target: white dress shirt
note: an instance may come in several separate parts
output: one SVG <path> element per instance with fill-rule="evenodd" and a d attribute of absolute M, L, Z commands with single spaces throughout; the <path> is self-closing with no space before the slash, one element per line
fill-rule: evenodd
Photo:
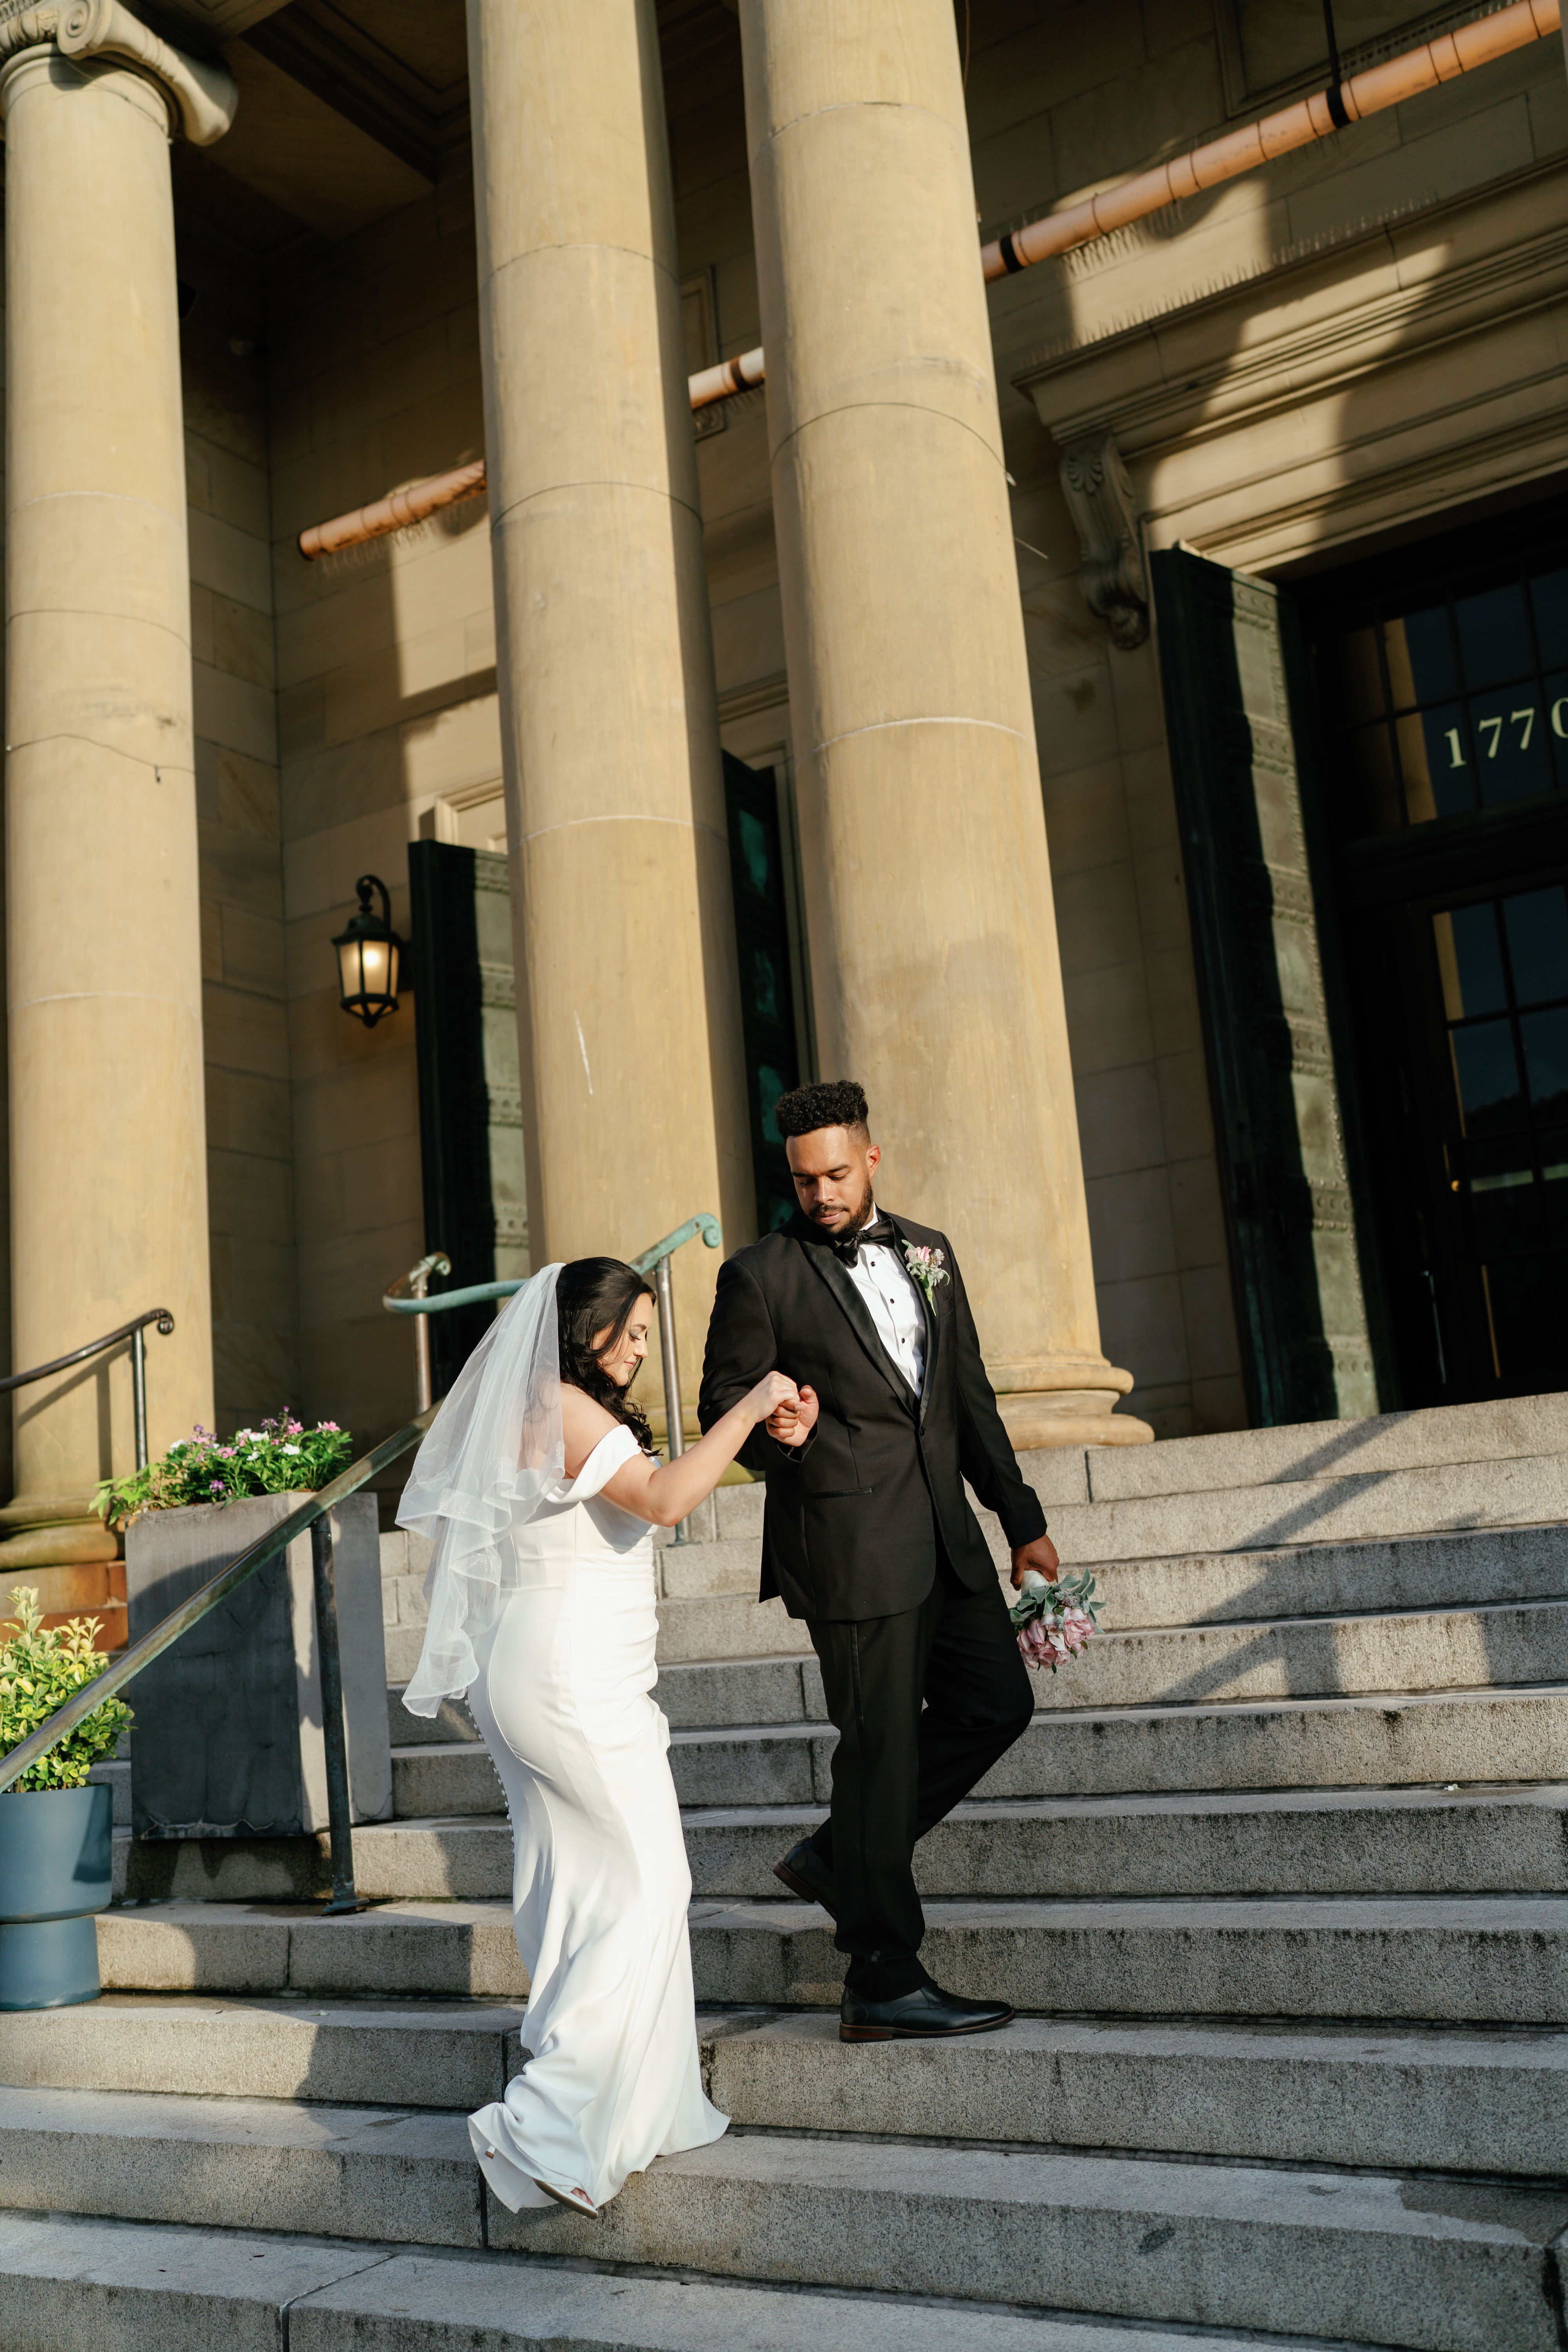
<path fill-rule="evenodd" d="M 924 1366 L 925 1315 L 916 1286 L 898 1247 L 883 1243 L 861 1244 L 855 1266 L 845 1268 L 865 1301 L 883 1347 L 917 1396 L 921 1393 Z M 868 1223 L 879 1215 L 873 1203 Z"/>

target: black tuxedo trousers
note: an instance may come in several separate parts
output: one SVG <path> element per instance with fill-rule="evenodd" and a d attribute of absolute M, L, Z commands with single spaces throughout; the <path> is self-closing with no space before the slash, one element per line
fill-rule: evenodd
<path fill-rule="evenodd" d="M 1033 1721 L 1033 1690 L 999 1587 L 973 1591 L 942 1560 L 927 1598 L 914 1609 L 871 1620 L 807 1620 L 822 1670 L 828 1713 L 840 1735 L 832 1763 L 832 1811 L 811 1842 L 836 1878 L 838 1897 L 837 1948 L 850 1956 L 847 1983 L 868 2000 L 894 1999 L 927 1980 L 918 1955 L 925 1927 L 911 1862 L 916 1842 L 950 1812 Z"/>

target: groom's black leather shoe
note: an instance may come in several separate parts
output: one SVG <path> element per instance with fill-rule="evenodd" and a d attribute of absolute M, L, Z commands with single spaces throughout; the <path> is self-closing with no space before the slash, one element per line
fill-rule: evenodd
<path fill-rule="evenodd" d="M 949 2036 L 993 2030 L 1007 2023 L 1016 2015 L 1012 2006 L 998 2000 L 973 2000 L 953 1995 L 929 1982 L 894 1999 L 872 2002 L 846 1987 L 841 2002 L 840 2039 L 845 2042 Z"/>
<path fill-rule="evenodd" d="M 836 1921 L 837 1916 L 837 1894 L 833 1874 L 823 1862 L 808 1839 L 798 1843 L 774 1868 L 774 1874 L 802 1900 L 820 1906 Z"/>

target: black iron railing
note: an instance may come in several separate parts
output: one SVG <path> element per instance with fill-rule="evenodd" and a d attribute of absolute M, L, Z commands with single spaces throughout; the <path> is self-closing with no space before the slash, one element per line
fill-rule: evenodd
<path fill-rule="evenodd" d="M 323 1737 L 329 1809 L 332 1888 L 327 1914 L 360 1908 L 353 1885 L 352 1820 L 329 1518 L 331 1509 L 416 1445 L 438 1409 L 433 1407 L 409 1423 L 296 1507 L 79 1689 L 41 1727 L 0 1759 L 0 1793 L 5 1790 L 108 1698 L 114 1696 L 300 1535 L 310 1532 L 323 1706 Z"/>
<path fill-rule="evenodd" d="M 523 1274 L 513 1282 L 472 1282 L 460 1291 L 441 1291 L 431 1299 L 425 1293 L 431 1276 L 451 1274 L 451 1262 L 443 1249 L 435 1249 L 384 1290 L 380 1301 L 389 1315 L 415 1315 L 422 1320 L 414 1325 L 414 1393 L 421 1405 L 430 1402 L 430 1339 L 423 1318 L 479 1304 L 486 1298 L 510 1298 L 528 1279 Z M 724 1237 L 719 1221 L 703 1209 L 628 1263 L 640 1275 L 654 1275 L 654 1295 L 658 1300 L 658 1353 L 666 1380 L 666 1423 L 671 1460 L 688 1449 L 679 1398 L 679 1359 L 675 1351 L 675 1307 L 670 1292 L 670 1257 L 700 1236 L 710 1249 L 719 1249 Z M 684 1535 L 684 1524 L 674 1534 L 678 1544 Z"/>
<path fill-rule="evenodd" d="M 659 1315 L 660 1350 L 666 1408 L 668 1450 L 672 1460 L 684 1452 L 684 1433 L 669 1262 L 678 1250 L 699 1236 L 712 1250 L 721 1246 L 721 1229 L 717 1216 L 700 1212 L 642 1254 L 627 1261 L 637 1272 L 653 1275 Z M 450 1272 L 450 1263 L 444 1253 L 436 1250 L 395 1282 L 384 1295 L 383 1305 L 388 1311 L 416 1318 L 416 1398 L 421 1408 L 430 1401 L 430 1352 L 426 1319 L 430 1315 L 473 1304 L 510 1297 L 522 1287 L 524 1277 L 471 1286 L 430 1297 L 426 1292 L 430 1275 Z M 678 1545 L 688 1539 L 685 1521 L 674 1529 L 673 1541 Z"/>
<path fill-rule="evenodd" d="M 0 1394 L 12 1391 L 89 1360 L 130 1339 L 132 1378 L 134 1433 L 137 1469 L 146 1469 L 149 1461 L 147 1416 L 145 1327 L 154 1324 L 161 1334 L 169 1337 L 175 1328 L 174 1317 L 166 1307 L 151 1309 L 100 1339 L 58 1359 L 25 1371 L 0 1378 Z"/>

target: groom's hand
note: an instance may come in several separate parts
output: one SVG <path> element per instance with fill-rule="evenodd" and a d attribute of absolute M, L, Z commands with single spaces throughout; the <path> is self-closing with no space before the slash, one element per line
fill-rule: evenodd
<path fill-rule="evenodd" d="M 1048 1535 L 1043 1535 L 1030 1543 L 1013 1549 L 1011 1582 L 1016 1590 L 1021 1588 L 1025 1572 L 1033 1570 L 1044 1575 L 1048 1581 L 1056 1581 L 1059 1572 L 1059 1556 Z"/>
<path fill-rule="evenodd" d="M 816 1423 L 819 1412 L 819 1400 L 816 1391 L 808 1386 L 799 1389 L 797 1400 L 779 1404 L 766 1419 L 764 1426 L 769 1435 L 784 1446 L 792 1447 L 802 1444 Z"/>

